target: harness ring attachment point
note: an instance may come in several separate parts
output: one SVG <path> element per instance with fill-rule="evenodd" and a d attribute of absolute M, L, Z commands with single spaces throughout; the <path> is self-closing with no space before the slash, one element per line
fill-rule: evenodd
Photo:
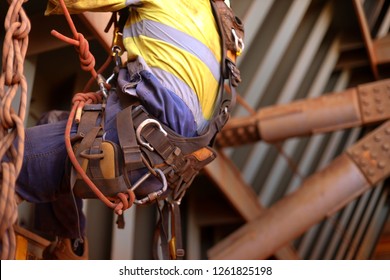
<path fill-rule="evenodd" d="M 154 151 L 154 148 L 148 143 L 143 140 L 141 136 L 142 130 L 147 126 L 151 124 L 153 124 L 157 125 L 159 129 L 166 137 L 168 134 L 162 127 L 160 123 L 157 120 L 151 119 L 150 118 L 145 120 L 137 127 L 136 131 L 136 135 L 137 139 L 141 145 L 147 148 L 151 151 Z"/>

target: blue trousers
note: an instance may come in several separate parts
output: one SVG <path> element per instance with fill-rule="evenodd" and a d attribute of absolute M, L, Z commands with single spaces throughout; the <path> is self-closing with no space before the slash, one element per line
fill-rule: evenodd
<path fill-rule="evenodd" d="M 82 200 L 74 197 L 70 189 L 69 179 L 65 175 L 70 166 L 67 160 L 67 154 L 65 146 L 64 135 L 66 121 L 61 121 L 39 125 L 26 129 L 25 136 L 25 147 L 23 165 L 16 184 L 16 191 L 21 197 L 30 202 L 35 203 L 35 216 L 34 220 L 36 229 L 46 234 L 55 236 L 75 238 L 85 234 L 85 218 L 81 210 L 82 206 Z M 73 132 L 77 132 L 74 127 Z"/>

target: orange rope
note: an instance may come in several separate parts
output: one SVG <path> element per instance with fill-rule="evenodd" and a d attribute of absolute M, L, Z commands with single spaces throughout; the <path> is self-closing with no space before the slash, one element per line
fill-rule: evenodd
<path fill-rule="evenodd" d="M 101 103 L 103 97 L 101 92 L 98 94 L 90 92 L 91 93 L 79 93 L 74 96 L 72 100 L 73 105 L 67 122 L 65 133 L 65 142 L 66 148 L 69 158 L 77 172 L 86 183 L 100 200 L 105 203 L 108 207 L 112 208 L 117 215 L 122 215 L 123 211 L 131 207 L 135 200 L 135 195 L 133 191 L 129 190 L 125 193 L 118 193 L 116 198 L 107 198 L 97 187 L 88 176 L 80 165 L 74 153 L 71 142 L 70 136 L 73 120 L 79 123 L 82 110 L 85 104 L 96 103 L 94 104 Z M 89 71 L 94 79 L 98 81 L 98 72 L 94 69 L 95 63 L 95 58 L 89 50 L 89 46 L 88 42 L 81 33 L 78 33 L 65 4 L 63 0 L 59 0 L 60 4 L 63 10 L 65 16 L 73 34 L 73 39 L 65 36 L 54 30 L 52 30 L 51 34 L 64 41 L 75 46 L 79 53 L 79 57 L 81 64 L 81 68 L 86 71 Z M 112 58 L 110 57 L 99 70 L 99 73 L 103 71 L 109 64 Z M 89 83 L 87 83 L 86 88 L 89 88 Z M 105 87 L 110 87 L 106 83 Z"/>
<path fill-rule="evenodd" d="M 26 113 L 27 93 L 27 84 L 24 74 L 24 61 L 28 45 L 28 35 L 30 31 L 30 22 L 22 7 L 24 0 L 15 0 L 9 1 L 9 8 L 4 22 L 5 32 L 2 57 L 2 66 L 0 80 L 0 157 L 1 161 L 0 170 L 0 241 L 1 259 L 15 259 L 16 240 L 13 226 L 17 221 L 17 217 L 18 211 L 15 196 L 15 183 L 22 166 L 24 150 L 24 121 Z M 12 102 L 17 96 L 17 92 L 20 92 L 19 108 L 16 112 L 12 107 Z M 7 161 L 3 161 L 5 156 L 9 157 Z"/>
<path fill-rule="evenodd" d="M 101 67 L 97 70 L 97 74 L 101 74 L 110 64 L 112 61 L 112 55 L 110 54 L 107 58 L 106 60 Z M 83 90 L 83 92 L 85 92 L 89 91 L 95 79 L 96 78 L 92 77 L 90 79 L 85 86 Z"/>
<path fill-rule="evenodd" d="M 55 30 L 51 30 L 51 34 L 61 40 L 67 43 L 75 46 L 79 54 L 80 64 L 81 62 L 81 68 L 85 71 L 89 71 L 96 80 L 98 75 L 94 68 L 95 66 L 95 59 L 89 49 L 89 43 L 81 33 L 78 33 L 65 4 L 63 0 L 59 1 L 69 26 L 73 34 L 73 39 L 65 36 Z"/>
<path fill-rule="evenodd" d="M 80 165 L 74 153 L 71 142 L 70 136 L 73 120 L 76 114 L 76 110 L 85 105 L 83 104 L 97 103 L 101 102 L 102 98 L 102 94 L 88 93 L 77 93 L 73 99 L 73 106 L 68 119 L 65 132 L 65 141 L 66 149 L 68 153 L 70 159 L 74 167 L 77 172 L 87 184 L 99 199 L 103 202 L 110 208 L 114 209 L 114 212 L 119 215 L 123 214 L 123 211 L 129 208 L 133 205 L 135 198 L 134 191 L 133 193 L 130 189 L 126 194 L 122 193 L 118 193 L 117 198 L 113 198 L 114 202 L 111 201 L 101 193 L 101 192 L 88 176 Z"/>

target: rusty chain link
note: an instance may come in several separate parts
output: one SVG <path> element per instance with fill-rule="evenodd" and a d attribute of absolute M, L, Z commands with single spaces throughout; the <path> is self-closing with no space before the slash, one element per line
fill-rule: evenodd
<path fill-rule="evenodd" d="M 0 78 L 0 156 L 1 160 L 0 171 L 0 217 L 1 259 L 15 259 L 16 239 L 13 227 L 17 220 L 17 205 L 15 197 L 15 183 L 20 171 L 23 162 L 24 144 L 24 121 L 26 112 L 27 90 L 27 83 L 24 74 L 24 61 L 28 45 L 28 35 L 30 31 L 30 22 L 21 5 L 28 0 L 8 0 L 9 6 L 4 25 L 5 29 L 5 35 L 3 47 L 2 62 L 2 70 Z M 12 101 L 20 91 L 20 98 L 19 107 L 17 113 L 12 107 Z"/>

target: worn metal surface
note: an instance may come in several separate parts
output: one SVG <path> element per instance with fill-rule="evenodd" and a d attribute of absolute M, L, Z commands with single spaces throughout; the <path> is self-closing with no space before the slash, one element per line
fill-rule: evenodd
<path fill-rule="evenodd" d="M 390 121 L 388 121 L 365 137 L 353 146 L 347 150 L 347 154 L 353 159 L 355 163 L 361 170 L 372 186 L 386 179 L 390 174 Z"/>
<path fill-rule="evenodd" d="M 386 120 L 390 118 L 390 110 L 388 110 L 390 103 L 390 79 L 386 79 L 375 82 L 362 85 L 357 87 L 362 115 L 363 123 L 367 124 Z"/>
<path fill-rule="evenodd" d="M 316 22 L 322 22 L 322 27 L 326 26 L 328 14 L 334 19 L 341 13 L 344 20 L 355 11 L 352 3 L 337 2 L 332 10 L 326 5 L 327 1 L 314 1 L 308 6 L 301 2 L 302 11 L 308 10 L 318 18 L 311 23 L 313 33 L 303 31 L 305 24 L 300 26 L 305 42 L 299 45 L 299 39 L 293 35 L 275 45 L 257 42 L 255 50 L 264 44 L 268 47 L 259 56 L 260 65 L 255 68 L 253 60 L 242 64 L 248 69 L 246 78 L 250 80 L 242 88 L 242 94 L 258 113 L 256 117 L 246 116 L 242 109 L 235 116 L 234 130 L 240 126 L 249 127 L 258 122 L 257 135 L 260 141 L 244 148 L 237 148 L 230 152 L 231 157 L 241 170 L 244 178 L 258 193 L 259 200 L 269 209 L 255 222 L 246 225 L 212 248 L 209 252 L 210 258 L 267 258 L 284 242 L 293 240 L 299 255 L 306 259 L 340 259 L 367 258 L 372 252 L 378 233 L 378 225 L 383 222 L 388 211 L 383 202 L 386 198 L 386 185 L 380 185 L 371 190 L 370 185 L 360 168 L 356 165 L 351 180 L 360 178 L 360 183 L 344 182 L 342 190 L 332 189 L 338 184 L 328 182 L 330 188 L 325 191 L 326 181 L 341 175 L 334 170 L 325 174 L 321 170 L 332 170 L 335 163 L 331 160 L 353 145 L 364 131 L 361 127 L 378 123 L 388 119 L 387 110 L 382 110 L 381 105 L 387 104 L 385 81 L 371 83 L 377 76 L 377 65 L 388 61 L 386 46 L 386 37 L 389 27 L 389 9 L 383 2 L 364 1 L 364 11 L 348 22 L 358 27 L 359 31 L 349 29 L 343 34 L 332 34 L 330 30 L 326 36 L 322 36 Z M 268 142 L 281 141 L 284 152 L 296 161 L 296 169 L 299 173 L 292 171 L 284 158 L 273 150 L 273 146 L 263 143 L 269 131 Z M 330 102 L 323 108 L 317 98 L 327 92 L 345 95 L 337 99 L 343 103 L 329 109 Z M 338 197 L 331 199 L 334 205 L 328 209 L 333 215 L 329 217 L 325 214 L 326 209 L 312 203 L 330 191 Z M 363 28 L 372 35 L 373 56 L 369 56 L 364 40 L 353 39 Z M 311 201 L 302 199 L 315 190 L 307 188 L 311 181 L 318 189 L 321 184 L 324 189 Z M 282 34 L 285 27 L 282 23 L 275 28 L 275 41 Z M 315 33 L 318 40 L 323 40 L 315 55 L 311 57 L 310 48 L 316 48 Z M 269 121 L 263 112 L 264 124 L 260 123 L 259 113 L 269 107 Z M 361 186 L 347 195 L 341 191 L 353 186 Z M 347 155 L 342 154 L 343 161 L 355 164 Z M 311 226 L 300 220 L 301 216 L 311 221 Z M 308 206 L 311 211 L 297 213 Z M 302 22 L 309 23 L 309 17 L 303 17 Z M 241 139 L 251 141 L 252 135 Z M 320 7 L 324 4 L 317 14 L 315 7 Z M 270 11 L 273 21 L 277 17 Z M 304 57 L 312 61 L 305 64 Z M 271 109 L 284 107 L 277 112 Z M 274 7 L 282 8 L 275 1 Z M 261 37 L 264 43 L 267 33 Z M 295 51 L 297 44 L 302 50 Z M 289 11 L 294 9 L 292 1 Z M 344 113 L 338 112 L 335 108 L 341 109 Z M 276 56 L 280 50 L 283 55 Z M 299 89 L 294 85 L 301 83 Z M 320 179 L 319 174 L 327 176 Z M 315 176 L 319 180 L 314 184 Z M 344 194 L 346 200 L 340 200 Z M 385 17 L 378 17 L 381 12 Z M 343 118 L 336 118 L 339 113 Z M 292 224 L 291 219 L 299 224 Z M 266 22 L 272 22 L 271 17 Z"/>
<path fill-rule="evenodd" d="M 296 192 L 284 198 L 262 213 L 262 215 L 257 219 L 248 223 L 215 246 L 209 252 L 210 259 L 265 259 L 269 257 L 285 244 L 302 234 L 312 226 L 335 212 L 368 189 L 370 185 L 359 169 L 347 155 L 343 154 L 336 159 L 325 169 L 309 177 Z"/>

